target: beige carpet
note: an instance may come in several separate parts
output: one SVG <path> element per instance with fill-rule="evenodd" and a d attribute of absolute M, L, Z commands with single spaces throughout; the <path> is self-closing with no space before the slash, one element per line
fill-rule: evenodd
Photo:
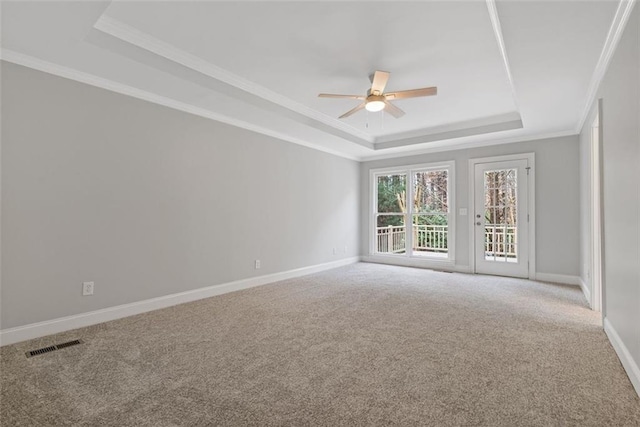
<path fill-rule="evenodd" d="M 88 426 L 321 425 L 461 425 L 518 426 L 537 425 L 640 426 L 640 402 L 600 326 L 597 315 L 589 310 L 578 288 L 513 279 L 441 273 L 425 270 L 367 264 L 356 265 L 222 296 L 2 348 L 2 426 L 84 425 Z M 24 351 L 79 337 L 85 344 L 26 359 Z"/>

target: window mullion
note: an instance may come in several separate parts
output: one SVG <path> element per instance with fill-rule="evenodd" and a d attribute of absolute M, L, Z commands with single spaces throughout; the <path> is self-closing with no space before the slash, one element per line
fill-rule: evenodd
<path fill-rule="evenodd" d="M 407 208 L 406 210 L 405 227 L 406 233 L 405 238 L 405 242 L 406 248 L 405 255 L 409 257 L 413 256 L 413 212 L 414 208 L 413 204 L 414 198 L 414 191 L 413 170 L 408 170 L 407 173 L 407 192 L 406 190 L 407 198 L 406 204 Z"/>

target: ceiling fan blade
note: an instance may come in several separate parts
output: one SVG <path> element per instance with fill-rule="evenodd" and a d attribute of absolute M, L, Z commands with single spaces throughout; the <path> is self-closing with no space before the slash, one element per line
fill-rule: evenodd
<path fill-rule="evenodd" d="M 318 95 L 318 97 L 325 98 L 337 98 L 352 99 L 356 99 L 363 100 L 367 98 L 365 96 L 353 95 L 333 94 L 326 94 L 322 93 Z"/>
<path fill-rule="evenodd" d="M 404 111 L 399 108 L 388 101 L 384 101 L 385 105 L 385 106 L 384 110 L 393 116 L 393 117 L 398 118 L 402 117 L 405 113 Z"/>
<path fill-rule="evenodd" d="M 383 94 L 385 88 L 390 75 L 390 72 L 379 71 L 375 71 L 371 79 L 372 83 L 371 90 L 371 94 L 375 94 L 379 95 Z"/>
<path fill-rule="evenodd" d="M 365 101 L 354 108 L 345 113 L 339 117 L 340 119 L 348 117 L 361 110 L 364 109 L 364 108 L 366 104 Z"/>
<path fill-rule="evenodd" d="M 437 87 L 429 87 L 427 88 L 423 88 L 403 91 L 393 92 L 387 93 L 384 95 L 386 99 L 394 100 L 410 98 L 437 95 Z"/>

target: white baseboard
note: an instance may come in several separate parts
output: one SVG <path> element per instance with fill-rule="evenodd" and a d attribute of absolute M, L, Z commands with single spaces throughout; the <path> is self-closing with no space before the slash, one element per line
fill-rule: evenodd
<path fill-rule="evenodd" d="M 619 358 L 638 396 L 640 396 L 640 368 L 632 356 L 615 329 L 609 321 L 607 317 L 604 320 L 604 330 Z"/>
<path fill-rule="evenodd" d="M 374 263 L 421 268 L 453 272 L 470 273 L 470 267 L 466 266 L 456 265 L 454 261 L 433 259 L 419 259 L 394 256 L 374 255 L 362 256 L 361 261 L 365 262 Z"/>
<path fill-rule="evenodd" d="M 315 273 L 359 262 L 361 258 L 357 256 L 327 263 L 310 266 L 267 275 L 260 276 L 168 295 L 79 314 L 7 329 L 0 331 L 0 346 L 6 345 L 109 321 L 210 297 L 263 285 L 279 281 Z"/>
<path fill-rule="evenodd" d="M 554 283 L 573 285 L 580 285 L 580 278 L 581 277 L 577 276 L 558 274 L 545 273 L 535 272 L 535 280 L 538 281 Z"/>
<path fill-rule="evenodd" d="M 581 289 L 590 308 L 592 308 L 591 295 L 590 291 L 588 287 L 582 278 L 583 277 L 579 277 L 579 285 Z"/>

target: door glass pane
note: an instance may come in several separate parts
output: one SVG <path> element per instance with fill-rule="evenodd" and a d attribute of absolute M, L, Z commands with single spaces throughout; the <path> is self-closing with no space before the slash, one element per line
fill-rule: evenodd
<path fill-rule="evenodd" d="M 377 215 L 375 232 L 376 236 L 376 253 L 395 254 L 402 254 L 406 253 L 406 234 L 405 219 L 404 215 Z"/>
<path fill-rule="evenodd" d="M 389 175 L 382 175 L 377 177 L 377 213 L 402 213 L 406 212 L 406 174 L 393 174 Z"/>
<path fill-rule="evenodd" d="M 517 171 L 513 169 L 486 171 L 484 175 L 485 209 L 485 260 L 499 262 L 517 262 L 518 249 L 517 244 Z"/>
<path fill-rule="evenodd" d="M 448 253 L 448 216 L 441 214 L 425 215 L 427 214 L 415 214 L 413 217 L 413 255 L 423 256 L 440 257 L 446 258 Z"/>

